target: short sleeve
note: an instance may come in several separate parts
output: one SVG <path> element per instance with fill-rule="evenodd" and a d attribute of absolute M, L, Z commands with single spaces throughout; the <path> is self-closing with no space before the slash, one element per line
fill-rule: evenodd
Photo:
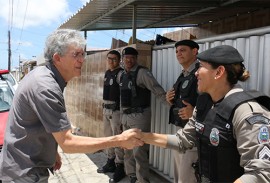
<path fill-rule="evenodd" d="M 49 133 L 61 131 L 71 128 L 71 126 L 67 116 L 67 114 L 65 106 L 63 94 L 60 89 L 58 90 L 44 89 L 39 91 L 34 95 L 32 106 L 36 114 L 46 130 Z"/>

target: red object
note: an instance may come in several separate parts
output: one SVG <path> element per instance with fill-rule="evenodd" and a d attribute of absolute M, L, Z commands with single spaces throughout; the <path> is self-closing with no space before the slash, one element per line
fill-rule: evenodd
<path fill-rule="evenodd" d="M 5 130 L 8 118 L 8 113 L 10 112 L 6 111 L 4 112 L 0 112 L 0 145 L 3 145 Z"/>
<path fill-rule="evenodd" d="M 0 74 L 5 74 L 9 73 L 9 70 L 0 70 Z"/>

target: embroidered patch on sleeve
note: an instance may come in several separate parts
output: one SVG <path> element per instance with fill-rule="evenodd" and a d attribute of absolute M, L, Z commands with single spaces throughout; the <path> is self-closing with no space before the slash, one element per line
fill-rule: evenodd
<path fill-rule="evenodd" d="M 258 141 L 260 144 L 264 143 L 268 143 L 270 138 L 269 137 L 269 130 L 268 126 L 263 125 L 263 126 L 260 127 L 260 130 L 258 136 Z"/>
<path fill-rule="evenodd" d="M 246 119 L 248 122 L 249 123 L 252 125 L 252 124 L 259 123 L 259 122 L 262 123 L 266 124 L 270 124 L 270 119 L 269 119 L 261 114 L 256 114 L 247 118 Z"/>
<path fill-rule="evenodd" d="M 270 150 L 268 146 L 264 146 L 259 152 L 258 154 L 260 155 L 258 156 L 260 160 L 261 159 L 270 160 Z"/>

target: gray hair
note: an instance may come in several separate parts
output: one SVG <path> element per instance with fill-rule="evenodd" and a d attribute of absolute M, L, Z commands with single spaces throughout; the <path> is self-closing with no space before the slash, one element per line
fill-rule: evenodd
<path fill-rule="evenodd" d="M 68 47 L 72 45 L 77 46 L 75 47 L 84 49 L 86 45 L 86 41 L 82 36 L 79 31 L 68 29 L 58 29 L 49 35 L 45 43 L 44 56 L 46 62 L 51 62 L 54 54 L 57 53 L 61 55 L 62 57 L 66 52 Z"/>

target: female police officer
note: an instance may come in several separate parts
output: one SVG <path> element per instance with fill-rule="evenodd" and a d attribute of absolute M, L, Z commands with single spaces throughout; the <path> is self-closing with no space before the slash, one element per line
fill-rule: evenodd
<path fill-rule="evenodd" d="M 181 152 L 191 148 L 196 145 L 198 146 L 198 166 L 199 164 L 198 173 L 199 182 L 209 182 L 262 183 L 266 183 L 270 182 L 270 144 L 269 135 L 270 125 L 269 98 L 260 94 L 259 92 L 245 92 L 236 81 L 244 81 L 248 79 L 249 75 L 242 62 L 244 61 L 242 57 L 236 49 L 230 46 L 222 45 L 210 49 L 201 53 L 197 56 L 200 61 L 200 67 L 196 73 L 198 81 L 198 91 L 203 93 L 198 100 L 204 100 L 203 102 L 199 102 L 194 111 L 193 115 L 185 127 L 178 131 L 176 135 L 170 135 L 151 133 L 143 133 L 143 142 L 167 148 L 177 149 Z"/>

